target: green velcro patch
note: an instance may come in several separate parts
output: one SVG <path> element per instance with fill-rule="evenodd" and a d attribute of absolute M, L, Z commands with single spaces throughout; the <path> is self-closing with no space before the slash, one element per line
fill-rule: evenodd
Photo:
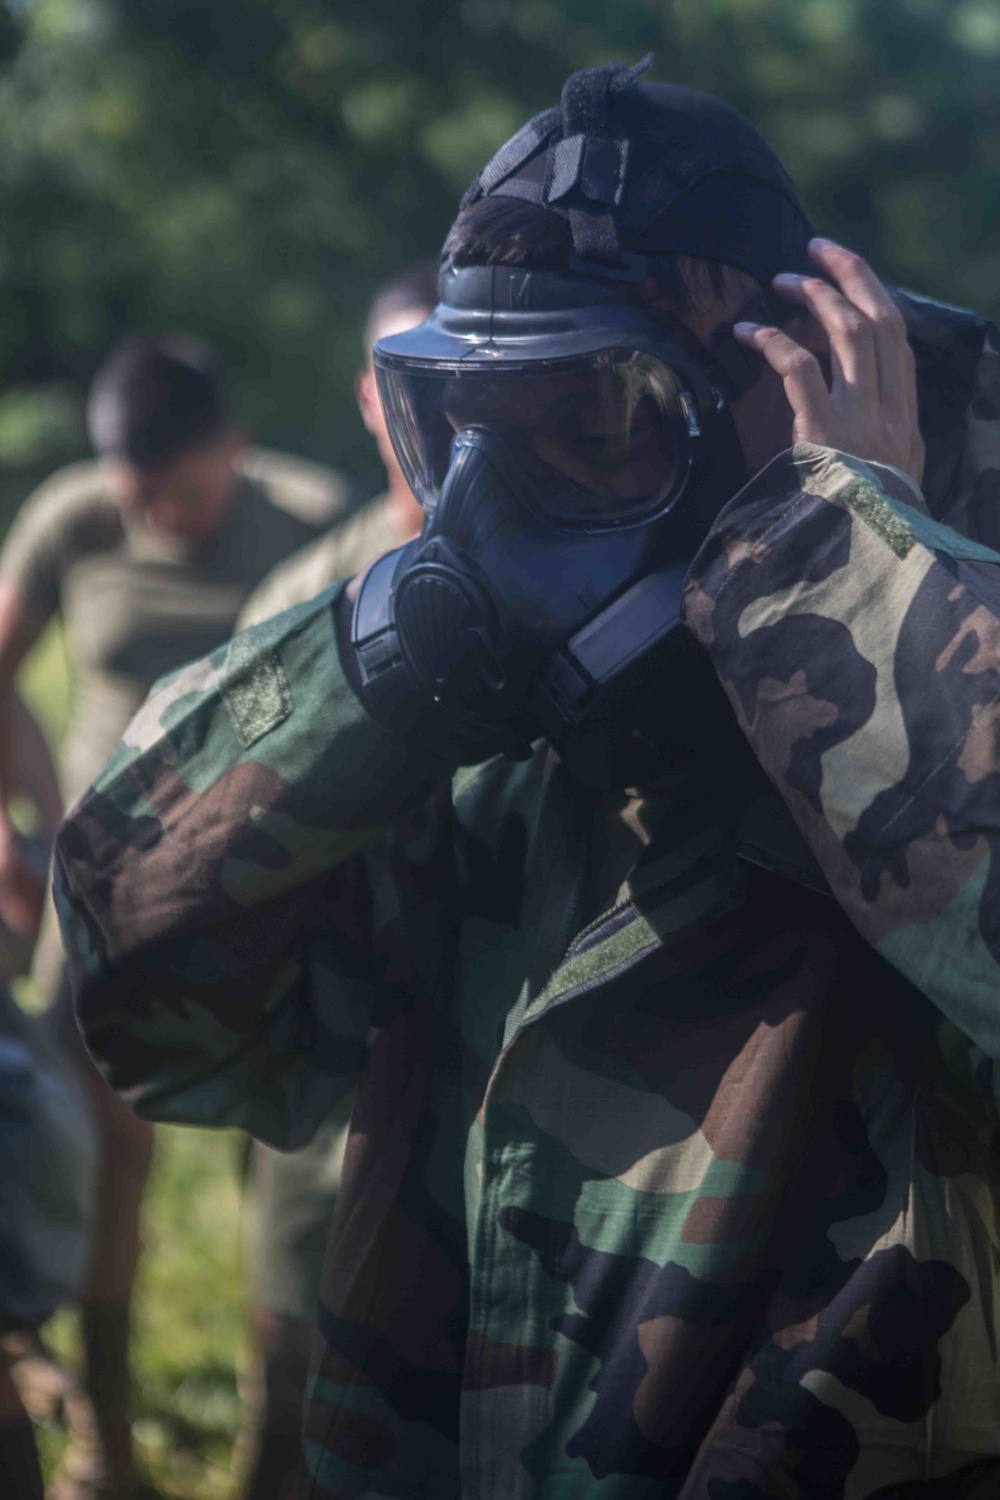
<path fill-rule="evenodd" d="M 219 690 L 242 748 L 246 750 L 290 716 L 293 706 L 292 692 L 279 658 L 275 651 L 255 649 L 251 657 L 241 661 L 242 651 L 233 649 L 244 637 L 237 637 L 231 646 L 227 674 Z"/>
<path fill-rule="evenodd" d="M 855 479 L 842 490 L 839 496 L 858 517 L 887 544 L 900 559 L 905 558 L 915 543 L 915 537 L 907 520 L 896 510 L 876 487 L 861 479 Z"/>

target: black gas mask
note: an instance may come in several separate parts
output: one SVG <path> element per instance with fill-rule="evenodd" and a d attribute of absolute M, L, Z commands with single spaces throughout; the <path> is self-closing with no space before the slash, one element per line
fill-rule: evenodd
<path fill-rule="evenodd" d="M 725 397 L 744 368 L 727 375 L 677 322 L 626 299 L 622 289 L 559 274 L 480 268 L 444 272 L 441 304 L 422 327 L 380 342 L 374 356 L 381 398 L 400 465 L 428 515 L 420 539 L 380 559 L 367 574 L 358 597 L 352 630 L 364 695 L 374 716 L 401 730 L 449 733 L 461 758 L 525 753 L 542 734 L 593 779 L 607 780 L 608 727 L 620 743 L 631 698 L 644 687 L 656 693 L 656 662 L 678 630 L 682 587 L 691 559 L 722 505 L 742 486 L 746 472 Z"/>
<path fill-rule="evenodd" d="M 641 779 L 647 710 L 668 693 L 671 654 L 681 650 L 680 599 L 689 564 L 720 509 L 747 478 L 728 404 L 755 381 L 761 362 L 734 342 L 729 326 L 707 350 L 678 321 L 650 305 L 656 258 L 621 250 L 616 227 L 637 211 L 627 192 L 627 163 L 644 164 L 622 131 L 618 94 L 642 115 L 651 105 L 634 87 L 638 71 L 608 68 L 573 76 L 564 90 L 562 109 L 537 118 L 497 156 L 470 192 L 533 197 L 569 217 L 575 249 L 565 272 L 445 265 L 436 310 L 423 326 L 377 343 L 373 359 L 389 432 L 404 474 L 428 515 L 420 538 L 374 563 L 361 584 L 351 628 L 361 692 L 375 718 L 469 763 L 501 752 L 521 757 L 544 735 L 582 778 L 607 786 Z M 636 191 L 655 204 L 644 169 Z M 636 128 L 644 141 L 651 128 L 639 117 Z"/>

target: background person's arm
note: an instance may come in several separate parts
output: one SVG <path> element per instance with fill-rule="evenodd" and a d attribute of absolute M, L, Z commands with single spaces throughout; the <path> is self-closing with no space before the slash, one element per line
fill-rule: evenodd
<path fill-rule="evenodd" d="M 0 572 L 0 918 L 19 937 L 32 937 L 41 918 L 46 884 L 36 868 L 26 859 L 8 811 L 15 793 L 27 794 L 36 803 L 44 822 L 58 822 L 58 790 L 49 752 L 40 731 L 14 690 L 19 667 L 46 624 L 46 615 L 27 600 L 16 581 Z"/>
<path fill-rule="evenodd" d="M 64 812 L 57 773 L 47 738 L 36 717 L 18 692 L 13 699 L 12 750 L 12 783 L 15 796 L 26 798 L 33 806 L 36 816 L 32 832 L 50 849 Z"/>

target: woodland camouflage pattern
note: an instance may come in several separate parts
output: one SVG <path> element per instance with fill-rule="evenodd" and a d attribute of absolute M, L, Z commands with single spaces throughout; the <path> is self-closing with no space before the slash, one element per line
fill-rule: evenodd
<path fill-rule="evenodd" d="M 687 614 L 780 801 L 746 751 L 704 662 L 704 697 L 680 697 L 670 759 L 658 784 L 632 796 L 579 788 L 543 748 L 524 765 L 496 761 L 452 775 L 370 722 L 344 682 L 335 649 L 330 594 L 255 628 L 158 689 L 60 836 L 57 877 L 83 1029 L 113 1082 L 150 1118 L 242 1126 L 279 1145 L 298 1145 L 356 1080 L 360 1089 L 326 1273 L 305 1455 L 310 1500 L 575 1500 L 994 1500 L 999 1493 L 997 1067 L 1000 1050 L 1000 791 L 1000 557 L 982 545 L 1000 525 L 1000 358 L 977 321 L 913 303 L 929 454 L 926 504 L 900 476 L 824 449 L 800 447 L 778 459 L 726 508 L 692 570 Z"/>

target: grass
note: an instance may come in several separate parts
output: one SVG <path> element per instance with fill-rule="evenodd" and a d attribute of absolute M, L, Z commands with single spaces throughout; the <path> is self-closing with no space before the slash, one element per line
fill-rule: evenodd
<path fill-rule="evenodd" d="M 137 1289 L 134 1351 L 137 1454 L 145 1476 L 165 1500 L 228 1500 L 234 1489 L 231 1456 L 239 1415 L 236 1370 L 240 1355 L 244 1305 L 239 1254 L 239 1219 L 241 1139 L 237 1134 L 160 1127 L 152 1179 L 144 1207 L 143 1234 L 145 1247 Z M 69 696 L 69 675 L 59 629 L 51 628 L 27 661 L 20 688 L 55 745 L 66 725 Z M 44 1332 L 61 1356 L 76 1363 L 75 1317 L 70 1309 L 60 1312 Z M 39 1428 L 39 1445 L 47 1477 L 54 1471 L 66 1442 L 59 1427 Z"/>

